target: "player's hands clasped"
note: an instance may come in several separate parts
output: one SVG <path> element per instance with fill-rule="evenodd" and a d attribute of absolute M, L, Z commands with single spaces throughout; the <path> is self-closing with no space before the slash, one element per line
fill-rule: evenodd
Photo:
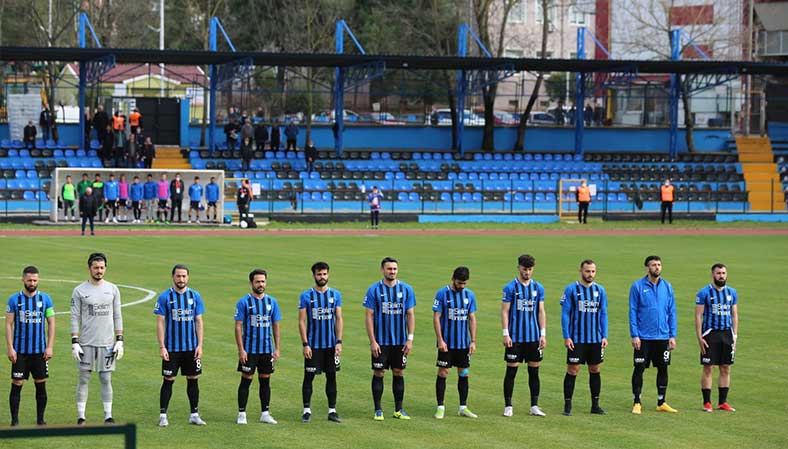
<path fill-rule="evenodd" d="M 81 362 L 81 358 L 84 353 L 84 352 L 79 343 L 73 343 L 72 346 L 72 355 L 75 360 L 79 362 Z"/>

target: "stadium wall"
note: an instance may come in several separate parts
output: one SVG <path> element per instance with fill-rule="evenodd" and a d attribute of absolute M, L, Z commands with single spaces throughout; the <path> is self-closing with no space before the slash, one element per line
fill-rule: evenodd
<path fill-rule="evenodd" d="M 346 149 L 416 149 L 445 150 L 451 146 L 451 127 L 413 126 L 360 126 L 345 127 L 344 140 Z M 585 130 L 584 147 L 588 151 L 667 152 L 669 130 L 665 128 L 590 128 Z M 574 129 L 570 127 L 561 128 L 549 127 L 531 127 L 526 132 L 526 151 L 574 151 Z M 731 131 L 724 129 L 695 129 L 695 143 L 698 150 L 711 152 L 726 151 Z M 503 127 L 495 129 L 495 139 L 497 150 L 508 151 L 512 148 L 516 137 L 516 127 Z M 313 126 L 312 138 L 318 148 L 333 148 L 333 134 L 330 126 Z M 75 123 L 58 126 L 60 142 L 69 145 L 77 145 L 79 141 L 79 127 Z M 482 127 L 465 127 L 464 148 L 479 149 L 482 139 Z M 188 126 L 189 138 L 181 140 L 183 145 L 200 140 L 200 126 Z M 0 139 L 7 139 L 9 135 L 8 124 L 0 124 Z M 684 132 L 679 130 L 679 152 L 686 152 Z M 217 143 L 222 143 L 225 139 L 223 129 L 216 128 Z M 304 147 L 305 130 L 301 125 L 298 146 Z"/>

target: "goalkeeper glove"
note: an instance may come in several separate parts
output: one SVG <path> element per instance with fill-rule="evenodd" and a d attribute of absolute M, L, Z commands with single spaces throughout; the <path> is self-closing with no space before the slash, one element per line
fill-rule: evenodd
<path fill-rule="evenodd" d="M 124 353 L 124 344 L 122 340 L 118 340 L 115 344 L 113 348 L 113 351 L 116 355 L 116 359 L 119 360 L 123 357 Z"/>
<path fill-rule="evenodd" d="M 79 362 L 81 362 L 81 358 L 84 353 L 84 352 L 79 343 L 72 343 L 72 355 L 75 360 Z"/>

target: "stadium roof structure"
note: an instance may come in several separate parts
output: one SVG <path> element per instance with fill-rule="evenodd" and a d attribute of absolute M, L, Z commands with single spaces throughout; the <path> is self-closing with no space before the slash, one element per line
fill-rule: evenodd
<path fill-rule="evenodd" d="M 788 63 L 773 62 L 686 60 L 675 61 L 665 60 L 618 60 L 598 59 L 590 60 L 568 59 L 508 58 L 401 55 L 317 54 L 253 52 L 238 51 L 234 52 L 199 50 L 171 50 L 103 48 L 14 47 L 0 47 L 0 61 L 47 61 L 84 62 L 91 61 L 110 55 L 114 56 L 116 63 L 160 63 L 176 65 L 214 65 L 230 63 L 241 60 L 250 60 L 256 66 L 327 67 L 350 67 L 374 63 L 384 63 L 387 69 L 432 70 L 490 70 L 502 66 L 512 67 L 517 71 L 556 72 L 591 72 L 610 73 L 634 70 L 639 73 L 714 74 L 738 74 L 788 76 Z"/>

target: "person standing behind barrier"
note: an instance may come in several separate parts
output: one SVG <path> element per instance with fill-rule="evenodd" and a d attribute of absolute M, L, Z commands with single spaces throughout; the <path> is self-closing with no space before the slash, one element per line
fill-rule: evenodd
<path fill-rule="evenodd" d="M 205 187 L 205 197 L 207 205 L 206 210 L 206 220 L 209 222 L 218 222 L 217 215 L 218 214 L 217 207 L 217 203 L 219 199 L 220 190 L 218 185 L 215 181 L 215 177 L 211 177 L 209 183 Z"/>
<path fill-rule="evenodd" d="M 140 223 L 141 213 L 141 204 L 143 200 L 144 194 L 144 186 L 140 181 L 139 176 L 134 175 L 133 182 L 130 187 L 130 193 L 131 205 L 133 213 L 133 219 L 132 223 Z"/>
<path fill-rule="evenodd" d="M 35 266 L 27 266 L 22 271 L 23 290 L 10 296 L 7 303 L 5 332 L 8 359 L 12 364 L 11 375 L 12 381 L 9 399 L 12 427 L 19 425 L 18 414 L 22 388 L 29 375 L 32 374 L 36 391 L 37 425 L 46 425 L 44 415 L 47 403 L 46 380 L 49 374 L 48 362 L 53 356 L 53 348 L 55 332 L 55 312 L 50 296 L 38 290 L 39 272 Z M 43 330 L 46 322 L 47 331 Z"/>
<path fill-rule="evenodd" d="M 138 129 L 142 126 L 142 115 L 137 108 L 134 108 L 132 113 L 129 116 L 129 124 L 132 135 L 136 134 Z"/>
<path fill-rule="evenodd" d="M 126 145 L 125 153 L 126 157 L 126 168 L 137 168 L 138 163 L 139 151 L 139 144 L 136 138 L 140 134 L 134 133 L 129 134 L 129 139 Z"/>
<path fill-rule="evenodd" d="M 100 153 L 100 157 L 102 161 L 102 166 L 105 168 L 109 168 L 113 166 L 114 162 L 114 138 L 111 126 L 107 124 L 105 131 L 102 135 L 102 140 L 99 142 L 101 146 Z"/>
<path fill-rule="evenodd" d="M 32 120 L 30 120 L 23 130 L 23 139 L 24 147 L 34 149 L 36 148 L 36 137 L 37 131 L 34 125 Z"/>
<path fill-rule="evenodd" d="M 381 203 L 383 196 L 379 191 L 377 186 L 373 186 L 372 190 L 368 196 L 368 200 L 370 208 L 371 220 L 371 225 L 372 229 L 378 229 L 379 223 L 379 215 L 381 207 Z"/>
<path fill-rule="evenodd" d="M 666 179 L 660 189 L 661 191 L 661 223 L 664 224 L 665 220 L 666 212 L 668 213 L 669 223 L 672 224 L 673 220 L 672 214 L 674 198 L 674 187 L 671 183 L 669 179 Z"/>
<path fill-rule="evenodd" d="M 297 151 L 297 138 L 299 131 L 298 127 L 291 121 L 287 126 L 285 130 L 286 142 L 286 151 Z"/>
<path fill-rule="evenodd" d="M 170 222 L 174 222 L 176 208 L 178 212 L 178 223 L 182 222 L 182 204 L 184 192 L 184 184 L 180 177 L 180 173 L 176 173 L 175 178 L 170 184 L 170 199 L 171 201 Z"/>
<path fill-rule="evenodd" d="M 271 126 L 270 140 L 271 144 L 271 151 L 279 151 L 281 143 L 281 138 L 280 127 L 278 122 L 274 122 Z"/>
<path fill-rule="evenodd" d="M 141 151 L 141 155 L 144 161 L 144 168 L 148 169 L 152 168 L 153 161 L 156 156 L 155 147 L 152 143 L 150 137 L 146 137 L 145 142 L 143 146 Z"/>
<path fill-rule="evenodd" d="M 587 185 L 587 181 L 583 180 L 576 190 L 576 198 L 578 206 L 578 222 L 582 224 L 587 224 L 587 219 L 588 211 L 591 199 L 590 189 Z"/>
<path fill-rule="evenodd" d="M 66 176 L 66 180 L 65 184 L 61 187 L 61 197 L 63 204 L 64 219 L 68 222 L 68 214 L 71 210 L 72 221 L 76 221 L 74 206 L 76 198 L 76 188 L 72 182 L 71 176 Z"/>
<path fill-rule="evenodd" d="M 107 114 L 104 110 L 103 106 L 99 105 L 96 112 L 93 117 L 93 126 L 96 131 L 96 138 L 100 145 L 102 144 L 107 133 L 107 128 L 110 124 L 109 118 Z"/>
<path fill-rule="evenodd" d="M 98 210 L 98 202 L 97 198 L 93 193 L 93 189 L 89 186 L 79 200 L 79 205 L 81 220 L 81 233 L 84 237 L 86 225 L 89 221 L 90 227 L 90 235 L 94 235 L 94 219 Z"/>
<path fill-rule="evenodd" d="M 675 297 L 672 285 L 667 281 L 661 278 L 662 262 L 660 257 L 651 255 L 645 259 L 646 275 L 632 284 L 629 295 L 629 311 L 630 333 L 634 350 L 634 368 L 632 378 L 632 389 L 634 400 L 632 414 L 641 414 L 641 395 L 644 370 L 653 364 L 657 369 L 657 383 L 658 400 L 656 411 L 674 413 L 678 412 L 665 402 L 666 392 L 668 385 L 668 368 L 670 364 L 671 352 L 676 348 L 677 326 L 677 317 Z"/>
<path fill-rule="evenodd" d="M 114 142 L 113 146 L 117 149 L 118 148 L 123 148 L 125 141 L 125 127 L 126 129 L 125 119 L 120 113 L 120 111 L 116 111 L 114 116 L 112 118 L 112 127 L 114 135 Z"/>
<path fill-rule="evenodd" d="M 239 188 L 237 195 L 237 205 L 239 213 L 240 218 L 242 218 L 249 213 L 251 200 L 252 200 L 252 192 L 250 182 L 248 179 L 243 179 Z"/>
<path fill-rule="evenodd" d="M 250 170 L 250 166 L 254 151 L 252 142 L 250 137 L 244 137 L 240 147 L 240 151 L 241 155 L 242 163 L 241 169 L 245 171 Z"/>
<path fill-rule="evenodd" d="M 170 194 L 170 184 L 167 180 L 167 174 L 162 174 L 157 185 L 157 195 L 158 201 L 157 216 L 157 220 L 163 223 L 169 223 L 167 220 L 167 214 L 168 202 Z"/>
<path fill-rule="evenodd" d="M 54 122 L 53 116 L 47 104 L 45 103 L 39 117 L 39 125 L 41 129 L 42 133 L 42 138 L 45 145 L 49 141 L 50 137 L 50 133 L 52 126 Z"/>
<path fill-rule="evenodd" d="M 307 172 L 310 173 L 313 171 L 315 161 L 317 160 L 318 154 L 317 150 L 312 140 L 309 140 L 308 144 L 305 148 L 304 154 L 305 158 Z"/>
<path fill-rule="evenodd" d="M 147 223 L 152 223 L 156 218 L 157 201 L 158 185 L 153 179 L 152 174 L 148 173 L 146 181 L 143 185 L 143 200 L 146 211 L 145 218 Z"/>
<path fill-rule="evenodd" d="M 268 132 L 267 127 L 262 121 L 255 126 L 254 135 L 256 147 L 256 151 L 265 152 L 265 144 L 268 139 Z"/>

